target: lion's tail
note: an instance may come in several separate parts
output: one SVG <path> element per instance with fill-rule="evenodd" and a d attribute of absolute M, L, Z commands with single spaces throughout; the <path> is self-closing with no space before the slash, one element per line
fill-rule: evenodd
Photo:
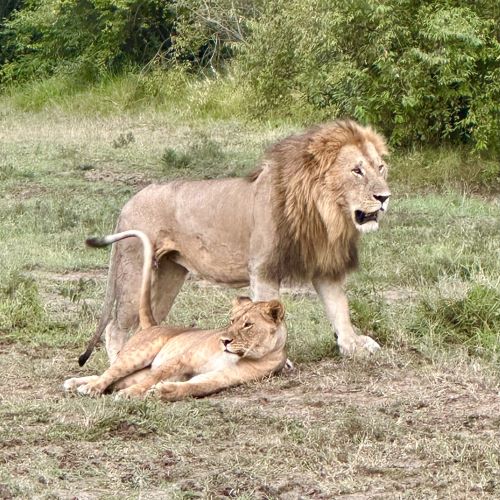
<path fill-rule="evenodd" d="M 97 237 L 86 239 L 87 246 L 102 248 L 123 239 L 131 237 L 136 237 L 140 239 L 143 245 L 143 266 L 139 310 L 139 321 L 141 329 L 147 328 L 157 324 L 153 316 L 151 306 L 151 281 L 153 254 L 153 247 L 150 240 L 146 234 L 138 230 L 130 230 L 106 236 L 101 238 Z M 104 329 L 109 321 L 110 314 L 114 295 L 111 290 L 112 283 L 108 280 L 107 293 L 103 312 L 98 326 L 94 335 L 90 341 L 86 350 L 79 358 L 79 365 L 83 366 L 90 356 L 101 336 Z M 110 268 L 109 277 L 114 270 Z M 111 258 L 112 266 L 115 259 Z"/>

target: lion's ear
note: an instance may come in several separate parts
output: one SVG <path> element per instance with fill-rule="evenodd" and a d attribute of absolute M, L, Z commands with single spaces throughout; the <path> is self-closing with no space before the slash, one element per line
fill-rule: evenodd
<path fill-rule="evenodd" d="M 276 324 L 280 324 L 284 319 L 285 311 L 283 304 L 278 300 L 272 300 L 267 303 L 267 308 L 266 312 L 272 319 Z"/>
<path fill-rule="evenodd" d="M 232 301 L 233 308 L 234 307 L 239 307 L 249 303 L 253 301 L 248 297 L 246 296 L 240 296 L 236 298 Z"/>

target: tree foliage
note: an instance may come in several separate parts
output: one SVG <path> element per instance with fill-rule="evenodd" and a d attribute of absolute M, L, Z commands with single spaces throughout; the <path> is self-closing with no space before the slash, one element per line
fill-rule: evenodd
<path fill-rule="evenodd" d="M 56 75 L 70 75 L 77 83 L 95 82 L 108 74 L 149 69 L 172 70 L 180 62 L 192 70 L 215 73 L 227 68 L 241 88 L 249 89 L 247 100 L 259 116 L 271 110 L 313 120 L 349 116 L 382 129 L 396 145 L 444 142 L 473 144 L 476 149 L 496 147 L 500 136 L 500 5 L 497 0 L 460 1 L 456 0 L 337 0 L 275 0 L 268 2 L 261 0 L 5 0 L 0 20 L 0 82 L 7 84 Z"/>
<path fill-rule="evenodd" d="M 60 73 L 68 73 L 87 81 L 93 81 L 107 72 L 122 70 L 130 64 L 137 63 L 153 58 L 158 51 L 169 49 L 174 16 L 169 2 L 158 0 L 27 0 L 26 5 L 6 22 L 4 31 L 11 35 L 6 37 L 9 50 L 15 55 L 2 69 L 3 80 L 18 81 Z"/>
<path fill-rule="evenodd" d="M 439 142 L 444 139 L 454 142 L 473 142 L 480 149 L 492 144 L 500 135 L 500 79 L 499 8 L 496 0 L 483 0 L 479 2 L 394 0 L 340 0 L 336 3 L 325 0 L 277 0 L 270 3 L 258 22 L 254 22 L 252 35 L 243 48 L 240 61 L 261 108 L 276 107 L 284 110 L 299 107 L 319 112 L 324 116 L 348 115 L 379 126 L 398 144 Z"/>

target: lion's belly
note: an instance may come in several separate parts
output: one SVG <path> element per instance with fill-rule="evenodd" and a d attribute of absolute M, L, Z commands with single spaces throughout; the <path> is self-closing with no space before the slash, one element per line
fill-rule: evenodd
<path fill-rule="evenodd" d="M 223 254 L 215 252 L 201 251 L 192 256 L 189 252 L 173 255 L 172 260 L 177 263 L 188 269 L 193 276 L 213 282 L 228 285 L 232 287 L 241 287 L 249 285 L 248 260 L 248 256 L 232 256 L 225 259 Z"/>
<path fill-rule="evenodd" d="M 151 239 L 156 248 L 168 247 L 172 249 L 164 256 L 181 265 L 193 274 L 210 281 L 236 287 L 249 285 L 249 263 L 250 241 L 254 227 L 254 202 L 255 198 L 254 185 L 241 178 L 214 181 L 176 181 L 162 185 L 153 185 L 146 188 L 136 195 L 122 211 L 118 230 L 133 229 L 143 230 Z"/>
<path fill-rule="evenodd" d="M 253 194 L 248 183 L 239 179 L 229 179 L 217 182 L 187 183 L 180 186 L 175 195 L 175 207 L 173 220 L 175 221 L 174 241 L 179 245 L 179 250 L 171 258 L 194 274 L 211 281 L 232 286 L 243 286 L 249 283 L 248 268 L 250 238 L 253 225 L 252 208 Z M 187 199 L 196 200 L 196 202 L 186 203 Z"/>

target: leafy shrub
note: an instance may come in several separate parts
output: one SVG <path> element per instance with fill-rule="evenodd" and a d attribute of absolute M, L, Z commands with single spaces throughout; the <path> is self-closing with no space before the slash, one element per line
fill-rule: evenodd
<path fill-rule="evenodd" d="M 21 0 L 3 0 L 0 4 L 0 66 L 4 64 L 7 60 L 13 56 L 13 54 L 6 42 L 9 36 L 9 32 L 4 30 L 4 25 L 8 17 L 16 10 L 22 7 L 23 1 Z"/>
<path fill-rule="evenodd" d="M 229 82 L 234 83 L 235 92 L 246 96 L 238 105 L 244 110 L 249 104 L 258 117 L 277 114 L 308 122 L 344 116 L 350 116 L 381 129 L 397 145 L 449 143 L 453 145 L 467 143 L 479 150 L 500 148 L 500 43 L 499 38 L 500 12 L 496 0 L 461 2 L 457 0 L 433 0 L 429 2 L 410 0 L 341 0 L 334 2 L 323 0 L 250 0 L 24 0 L 8 0 L 5 12 L 8 16 L 0 26 L 0 80 L 4 85 L 52 77 L 58 82 L 71 76 L 63 87 L 75 93 L 90 82 L 102 82 L 119 73 L 139 73 L 130 101 L 137 104 L 146 95 L 169 95 L 158 74 L 166 70 L 207 69 L 215 76 L 231 58 L 235 71 L 228 78 L 215 80 L 217 85 L 210 87 L 213 94 Z M 47 102 L 46 91 L 62 86 L 58 83 L 37 88 L 39 102 Z M 207 108 L 218 99 L 207 99 Z M 146 73 L 153 78 L 141 78 Z"/>
<path fill-rule="evenodd" d="M 500 134 L 500 115 L 498 104 L 500 97 L 500 44 L 498 38 L 499 11 L 494 0 L 467 3 L 439 0 L 424 3 L 411 0 L 390 0 L 383 2 L 372 0 L 341 0 L 337 2 L 322 0 L 279 0 L 268 3 L 260 19 L 251 23 L 252 33 L 242 48 L 239 58 L 239 69 L 243 78 L 250 79 L 258 112 L 270 108 L 323 118 L 347 115 L 375 125 L 391 136 L 394 144 L 452 142 L 473 142 L 477 150 L 494 146 Z"/>
<path fill-rule="evenodd" d="M 6 38 L 6 44 L 14 55 L 13 60 L 2 68 L 3 79 L 9 81 L 22 81 L 37 77 L 44 77 L 57 73 L 68 73 L 79 77 L 84 82 L 93 81 L 111 71 L 118 71 L 131 64 L 148 62 L 161 52 L 169 52 L 174 16 L 171 3 L 158 0 L 31 0 L 5 23 L 4 35 L 11 33 Z"/>
<path fill-rule="evenodd" d="M 209 68 L 214 74 L 223 67 L 225 62 L 233 56 L 235 47 L 246 39 L 249 28 L 249 22 L 253 19 L 258 19 L 262 6 L 266 3 L 262 0 L 212 0 L 208 2 L 204 0 L 176 0 L 176 33 L 174 47 L 176 58 L 193 62 L 200 68 Z"/>
<path fill-rule="evenodd" d="M 30 0 L 5 23 L 5 27 L 0 30 L 0 38 L 4 41 L 2 51 L 10 55 L 10 60 L 2 69 L 3 81 L 22 81 L 59 74 L 73 75 L 86 83 L 98 80 L 110 72 L 115 73 L 138 65 L 144 69 L 171 67 L 176 62 L 192 63 L 198 67 L 210 66 L 213 70 L 232 54 L 232 44 L 242 40 L 247 17 L 254 14 L 257 2 L 222 0 L 207 2 L 200 0 L 180 0 L 176 1 L 154 0 Z"/>

